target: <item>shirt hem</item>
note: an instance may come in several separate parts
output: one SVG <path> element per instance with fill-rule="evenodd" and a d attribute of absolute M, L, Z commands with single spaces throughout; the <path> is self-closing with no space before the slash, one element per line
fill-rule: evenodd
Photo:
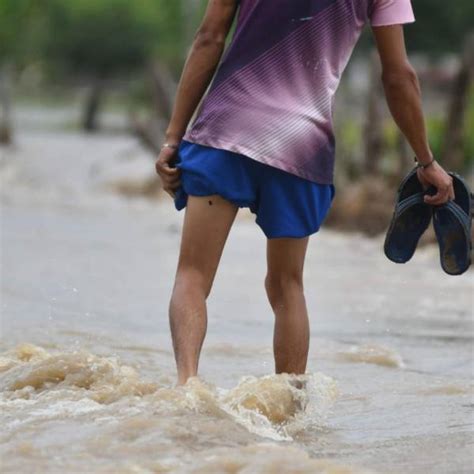
<path fill-rule="evenodd" d="M 240 154 L 242 154 L 254 160 L 292 174 L 304 179 L 320 184 L 327 185 L 334 185 L 334 177 L 328 178 L 313 173 L 309 173 L 302 168 L 279 161 L 274 158 L 270 158 L 260 154 L 249 148 L 244 145 L 237 144 L 208 134 L 204 139 L 198 137 L 194 137 L 192 132 L 187 132 L 183 137 L 184 140 L 201 145 L 213 147 Z"/>

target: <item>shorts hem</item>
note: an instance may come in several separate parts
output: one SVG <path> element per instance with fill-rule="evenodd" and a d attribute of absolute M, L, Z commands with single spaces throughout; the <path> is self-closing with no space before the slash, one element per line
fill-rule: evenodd
<path fill-rule="evenodd" d="M 304 233 L 292 234 L 294 233 L 281 232 L 274 234 L 276 235 L 271 235 L 266 232 L 259 226 L 263 232 L 266 238 L 270 240 L 274 239 L 283 238 L 288 238 L 299 239 L 308 237 L 315 234 L 319 232 L 320 228 L 320 227 L 314 230 L 309 231 Z"/>
<path fill-rule="evenodd" d="M 179 212 L 187 206 L 188 196 L 203 197 L 217 195 L 226 200 L 232 204 L 240 208 L 246 207 L 250 207 L 251 202 L 239 200 L 234 198 L 214 189 L 210 189 L 197 191 L 189 188 L 183 181 L 178 191 L 181 194 L 175 200 L 175 207 Z"/>
<path fill-rule="evenodd" d="M 307 237 L 316 233 L 320 230 L 321 224 L 316 225 L 318 226 L 313 227 L 308 230 L 303 230 L 298 232 L 292 231 L 285 231 L 279 230 L 281 231 L 272 232 L 266 231 L 262 224 L 259 221 L 258 216 L 255 222 L 263 232 L 267 239 L 284 238 L 293 238 L 298 239 Z"/>

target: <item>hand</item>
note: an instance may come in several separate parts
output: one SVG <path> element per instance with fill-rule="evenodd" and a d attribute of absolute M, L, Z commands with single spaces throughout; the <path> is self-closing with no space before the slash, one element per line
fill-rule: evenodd
<path fill-rule="evenodd" d="M 437 193 L 433 196 L 425 195 L 424 200 L 427 204 L 434 205 L 440 205 L 445 203 L 450 200 L 454 200 L 455 196 L 453 185 L 453 178 L 440 166 L 437 161 L 432 162 L 434 163 L 426 168 L 417 168 L 417 174 L 418 178 L 425 190 L 432 184 L 437 189 Z"/>
<path fill-rule="evenodd" d="M 176 158 L 178 150 L 173 148 L 165 147 L 161 149 L 161 151 L 155 165 L 156 171 L 162 180 L 163 188 L 174 200 L 175 196 L 175 192 L 182 182 L 180 180 L 181 170 L 171 165 Z"/>

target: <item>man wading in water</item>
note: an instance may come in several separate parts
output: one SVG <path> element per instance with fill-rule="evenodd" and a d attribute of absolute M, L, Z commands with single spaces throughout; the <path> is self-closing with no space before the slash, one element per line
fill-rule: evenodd
<path fill-rule="evenodd" d="M 177 210 L 186 207 L 178 266 L 169 311 L 179 385 L 197 374 L 199 357 L 207 326 L 206 303 L 227 237 L 239 207 L 249 207 L 267 238 L 267 270 L 265 288 L 275 315 L 274 344 L 275 369 L 277 373 L 305 374 L 309 344 L 309 324 L 303 288 L 303 268 L 309 236 L 318 231 L 332 203 L 335 192 L 333 181 L 335 143 L 332 125 L 333 98 L 342 73 L 365 24 L 372 27 L 383 67 L 382 78 L 389 107 L 396 122 L 411 145 L 420 164 L 432 164 L 417 171 L 420 180 L 437 188 L 438 194 L 424 199 L 431 204 L 441 204 L 454 197 L 451 178 L 434 159 L 427 139 L 417 76 L 407 59 L 402 24 L 415 21 L 410 0 L 209 0 L 204 18 L 197 31 L 182 74 L 164 144 L 156 164 L 165 190 L 173 197 Z M 237 13 L 237 26 L 231 42 L 222 58 L 226 38 Z M 191 119 L 213 78 L 212 83 L 191 125 Z"/>

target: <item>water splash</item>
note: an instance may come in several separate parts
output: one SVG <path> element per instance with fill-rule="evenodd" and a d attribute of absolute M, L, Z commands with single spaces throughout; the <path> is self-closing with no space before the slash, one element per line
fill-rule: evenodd
<path fill-rule="evenodd" d="M 335 381 L 322 373 L 295 375 L 282 374 L 265 376 L 260 378 L 249 376 L 242 378 L 236 387 L 228 391 L 220 390 L 220 400 L 224 409 L 233 416 L 237 422 L 243 425 L 250 431 L 259 435 L 278 440 L 291 440 L 294 434 L 308 427 L 322 424 L 328 411 L 338 394 Z"/>
<path fill-rule="evenodd" d="M 363 344 L 361 345 L 353 346 L 347 351 L 340 351 L 337 355 L 338 359 L 349 362 L 359 362 L 373 364 L 388 367 L 394 367 L 401 368 L 405 367 L 402 357 L 395 351 L 389 348 L 374 344 Z"/>
<path fill-rule="evenodd" d="M 74 394 L 73 398 L 78 399 L 85 397 L 104 404 L 112 403 L 125 396 L 135 395 L 140 396 L 156 391 L 156 384 L 141 381 L 138 374 L 132 367 L 121 365 L 117 359 L 112 357 L 100 357 L 83 351 L 63 352 L 52 354 L 40 347 L 29 344 L 22 344 L 0 357 L 0 393 L 3 398 L 30 398 L 45 391 L 63 391 L 68 393 L 68 397 Z"/>
<path fill-rule="evenodd" d="M 71 416 L 100 411 L 102 405 L 109 405 L 122 401 L 129 414 L 131 409 L 138 413 L 149 412 L 165 414 L 191 412 L 229 420 L 243 427 L 250 433 L 275 440 L 291 440 L 294 434 L 310 426 L 314 427 L 323 423 L 331 405 L 337 397 L 337 388 L 334 380 L 321 373 L 298 375 L 279 374 L 260 377 L 246 376 L 232 389 L 219 388 L 197 377 L 190 378 L 185 385 L 176 387 L 141 380 L 138 372 L 131 367 L 121 364 L 116 357 L 102 357 L 82 351 L 51 353 L 40 347 L 30 344 L 23 344 L 0 356 L 0 405 L 10 413 L 22 407 L 29 406 L 28 422 L 35 418 Z M 40 407 L 36 406 L 35 401 L 44 402 Z"/>

